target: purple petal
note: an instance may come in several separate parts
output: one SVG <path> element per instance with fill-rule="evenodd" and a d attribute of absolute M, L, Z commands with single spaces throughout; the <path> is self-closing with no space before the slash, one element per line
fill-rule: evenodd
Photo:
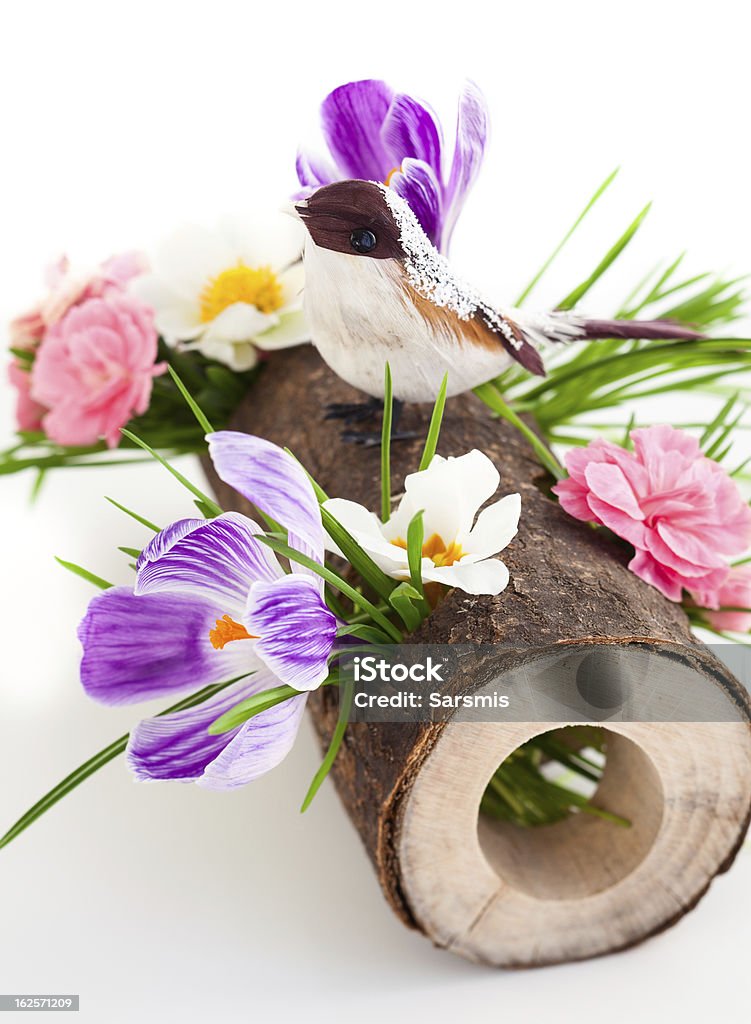
<path fill-rule="evenodd" d="M 253 694 L 274 685 L 273 676 L 267 670 L 261 670 L 262 682 L 259 686 L 257 674 L 230 685 L 206 701 L 186 710 L 143 720 L 131 734 L 126 753 L 126 759 L 129 767 L 139 780 L 167 779 L 193 781 L 202 775 L 207 765 L 213 761 L 237 735 L 241 726 L 229 732 L 214 736 L 208 733 L 208 726 L 222 715 Z"/>
<path fill-rule="evenodd" d="M 307 700 L 307 694 L 299 694 L 261 713 L 248 721 L 225 749 L 207 768 L 198 784 L 210 789 L 225 790 L 244 785 L 276 767 L 286 756 L 294 743 Z"/>
<path fill-rule="evenodd" d="M 81 680 L 87 695 L 100 702 L 111 705 L 126 704 L 201 688 L 210 684 L 233 678 L 257 666 L 252 644 L 241 641 L 230 643 L 221 651 L 214 650 L 208 635 L 222 611 L 213 602 L 190 595 L 169 593 L 137 596 L 126 586 L 107 590 L 93 599 L 79 628 L 78 635 L 83 648 Z"/>
<path fill-rule="evenodd" d="M 247 698 L 279 683 L 269 671 L 263 669 L 249 679 L 233 684 L 203 703 L 183 711 L 143 720 L 132 733 L 126 753 L 128 766 L 140 781 L 172 780 L 189 782 L 193 780 L 217 789 L 229 789 L 250 781 L 279 762 L 293 744 L 306 696 L 292 698 L 227 733 L 212 736 L 207 729 L 215 720 Z"/>
<path fill-rule="evenodd" d="M 461 98 L 458 115 L 455 147 L 447 194 L 448 207 L 441 243 L 442 251 L 447 251 L 452 232 L 467 195 L 478 174 L 482 161 L 489 131 L 487 106 L 484 98 L 478 87 L 473 82 L 467 82 Z"/>
<path fill-rule="evenodd" d="M 224 431 L 208 435 L 210 455 L 218 476 L 264 513 L 288 530 L 290 546 L 321 562 L 324 548 L 324 534 L 318 502 L 310 482 L 301 466 L 289 455 L 276 445 L 264 439 L 233 431 Z"/>
<path fill-rule="evenodd" d="M 381 135 L 381 130 L 393 98 L 393 91 L 385 82 L 378 80 L 365 80 L 349 83 L 336 89 L 326 97 L 321 108 L 322 128 L 329 149 L 340 172 L 339 177 L 383 181 L 391 170 L 389 153 Z"/>
<path fill-rule="evenodd" d="M 314 190 L 321 186 L 338 180 L 339 176 L 335 167 L 332 162 L 324 157 L 298 149 L 296 160 L 296 168 L 298 179 L 304 190 Z"/>
<path fill-rule="evenodd" d="M 328 661 L 335 640 L 337 625 L 336 618 L 325 604 L 314 579 L 297 574 L 291 574 L 273 583 L 258 583 L 253 586 L 249 596 L 245 623 L 250 632 L 260 637 L 255 646 L 256 653 L 283 682 L 298 690 L 315 689 L 328 675 Z"/>
<path fill-rule="evenodd" d="M 392 176 L 389 184 L 407 202 L 431 241 L 436 245 L 440 243 L 441 227 L 441 196 L 439 183 L 431 167 L 422 161 L 407 158 L 402 165 L 402 171 Z"/>
<path fill-rule="evenodd" d="M 183 519 L 177 521 L 155 535 L 142 551 L 136 563 L 137 572 L 147 563 L 158 559 L 178 541 L 198 527 L 204 524 L 206 520 L 199 518 L 193 519 Z"/>
<path fill-rule="evenodd" d="M 244 609 L 251 583 L 257 580 L 274 580 L 282 573 L 270 549 L 255 538 L 262 531 L 253 521 L 238 513 L 226 513 L 212 520 L 205 521 L 171 545 L 155 560 L 144 563 L 137 574 L 135 592 L 139 595 L 168 591 L 184 592 L 210 599 L 226 613 L 239 617 Z"/>
<path fill-rule="evenodd" d="M 439 125 L 433 113 L 416 100 L 406 94 L 397 94 L 393 100 L 383 126 L 383 137 L 394 158 L 395 165 L 401 165 L 406 158 L 413 158 L 423 161 L 432 167 L 437 177 L 441 175 L 441 141 Z"/>

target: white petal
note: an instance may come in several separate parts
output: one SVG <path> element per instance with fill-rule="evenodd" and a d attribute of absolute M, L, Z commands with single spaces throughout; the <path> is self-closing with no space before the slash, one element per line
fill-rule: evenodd
<path fill-rule="evenodd" d="M 236 372 L 243 372 L 255 366 L 258 360 L 257 351 L 251 343 L 235 343 L 218 339 L 212 339 L 204 338 L 190 347 L 199 351 L 207 358 L 222 363 Z"/>
<path fill-rule="evenodd" d="M 350 500 L 339 498 L 332 498 L 325 501 L 323 506 L 350 534 L 364 537 L 381 538 L 381 524 L 376 515 L 362 505 Z"/>
<path fill-rule="evenodd" d="M 427 470 L 410 475 L 405 479 L 405 498 L 402 503 L 412 515 L 420 509 L 424 509 L 424 528 L 426 540 L 435 532 L 448 544 L 469 534 L 477 510 L 497 489 L 500 479 L 498 472 L 490 459 L 478 450 L 474 450 L 462 456 L 445 460 L 434 458 Z"/>
<path fill-rule="evenodd" d="M 405 496 L 401 500 L 399 506 L 393 511 L 391 516 L 387 523 L 382 526 L 382 531 L 383 535 L 389 542 L 397 539 L 406 540 L 407 533 L 409 525 L 414 515 L 421 508 L 413 508 L 411 503 Z"/>
<path fill-rule="evenodd" d="M 310 341 L 310 331 L 302 310 L 293 312 L 283 313 L 279 317 L 279 323 L 257 336 L 256 341 L 259 347 L 266 350 L 273 350 L 285 348 L 301 344 Z"/>
<path fill-rule="evenodd" d="M 129 291 L 154 310 L 155 322 L 157 329 L 167 343 L 173 345 L 182 340 L 193 340 L 203 331 L 204 327 L 200 320 L 200 310 L 198 302 L 189 302 L 182 298 L 160 278 L 155 275 L 149 274 L 134 279 L 129 286 Z"/>
<path fill-rule="evenodd" d="M 305 278 L 304 266 L 301 260 L 293 263 L 277 275 L 283 290 L 283 304 L 285 309 L 289 307 L 298 308 L 301 304 Z"/>
<path fill-rule="evenodd" d="M 381 523 L 375 515 L 363 506 L 350 500 L 334 498 L 326 501 L 323 505 L 373 559 L 383 571 L 389 574 L 399 574 L 398 578 L 407 578 L 409 574 L 407 551 L 390 543 L 383 535 Z M 328 537 L 326 545 L 329 550 L 336 550 Z"/>
<path fill-rule="evenodd" d="M 451 566 L 426 568 L 423 560 L 423 579 L 458 588 L 470 594 L 497 595 L 505 589 L 509 581 L 509 572 L 504 563 L 495 559 L 489 559 L 474 563 L 458 562 Z"/>
<path fill-rule="evenodd" d="M 155 324 L 158 331 L 169 345 L 173 345 L 181 341 L 191 341 L 199 337 L 205 331 L 205 326 L 201 321 L 197 311 L 193 309 L 186 303 L 155 310 Z"/>
<path fill-rule="evenodd" d="M 133 279 L 128 283 L 127 290 L 143 302 L 156 310 L 166 306 L 170 306 L 181 301 L 173 289 L 166 283 L 164 279 L 154 274 L 143 274 Z"/>
<path fill-rule="evenodd" d="M 225 242 L 242 262 L 251 267 L 269 266 L 278 273 L 299 258 L 304 242 L 305 230 L 300 220 L 278 212 L 270 215 L 266 208 L 244 217 L 223 218 L 219 225 L 219 230 Z"/>
<path fill-rule="evenodd" d="M 219 233 L 198 226 L 186 226 L 176 231 L 157 248 L 153 262 L 155 274 L 163 279 L 166 284 L 184 299 L 197 301 L 208 280 L 222 271 L 236 265 L 238 261 L 238 254 Z"/>
<path fill-rule="evenodd" d="M 521 498 L 518 493 L 509 495 L 484 509 L 478 517 L 475 525 L 462 546 L 465 551 L 476 558 L 486 558 L 503 550 L 517 533 L 521 509 Z"/>
<path fill-rule="evenodd" d="M 255 306 L 242 302 L 237 302 L 228 306 L 206 326 L 206 339 L 213 340 L 236 342 L 250 342 L 278 323 L 278 317 L 270 316 L 259 311 Z"/>

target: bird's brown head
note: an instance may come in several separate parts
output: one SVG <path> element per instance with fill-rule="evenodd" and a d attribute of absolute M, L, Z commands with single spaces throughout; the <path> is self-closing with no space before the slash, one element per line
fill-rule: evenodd
<path fill-rule="evenodd" d="M 306 200 L 299 201 L 295 207 L 316 245 L 326 249 L 355 256 L 383 259 L 399 259 L 405 255 L 400 242 L 400 231 L 388 206 L 381 187 L 373 182 L 358 180 L 345 180 L 321 187 Z"/>

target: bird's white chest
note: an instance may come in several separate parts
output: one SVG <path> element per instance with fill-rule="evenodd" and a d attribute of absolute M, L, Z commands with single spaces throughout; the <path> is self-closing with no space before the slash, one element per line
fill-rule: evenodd
<path fill-rule="evenodd" d="M 429 402 L 435 399 L 444 374 L 449 372 L 449 394 L 458 394 L 497 374 L 507 363 L 506 353 L 470 349 L 462 345 L 454 332 L 431 327 L 404 291 L 401 268 L 395 261 L 364 258 L 323 249 L 307 239 L 305 253 L 306 278 L 304 304 L 313 342 L 328 365 L 341 377 L 356 388 L 376 397 L 382 397 L 385 363 L 390 365 L 396 397 L 408 402 Z"/>

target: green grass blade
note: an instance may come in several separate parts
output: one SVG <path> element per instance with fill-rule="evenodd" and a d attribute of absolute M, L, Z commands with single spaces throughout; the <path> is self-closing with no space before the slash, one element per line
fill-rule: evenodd
<path fill-rule="evenodd" d="M 39 801 L 30 808 L 0 839 L 0 848 L 7 845 L 61 799 L 110 761 L 125 751 L 129 737 L 128 733 L 116 740 L 82 765 L 64 779 Z"/>
<path fill-rule="evenodd" d="M 189 391 L 172 365 L 170 364 L 168 368 L 169 373 L 177 387 L 205 434 L 209 434 L 214 433 L 214 429 L 207 417 Z"/>
<path fill-rule="evenodd" d="M 37 820 L 48 810 L 79 785 L 126 749 L 129 735 L 126 733 L 85 762 L 59 783 L 27 811 L 0 839 L 0 848 L 4 847 Z M 209 686 L 159 713 L 162 716 L 183 710 L 201 703 L 228 686 L 245 677 L 241 676 L 233 680 Z"/>
<path fill-rule="evenodd" d="M 383 631 L 377 627 L 371 626 L 364 624 L 351 624 L 338 628 L 336 636 L 352 636 L 365 642 L 370 644 L 383 645 L 390 643 L 389 637 Z"/>
<path fill-rule="evenodd" d="M 716 454 L 726 443 L 734 430 L 736 429 L 746 412 L 746 408 L 744 405 L 737 414 L 728 422 L 724 424 L 717 437 L 705 448 L 704 453 L 708 458 L 722 461 Z"/>
<path fill-rule="evenodd" d="M 208 734 L 213 735 L 220 735 L 236 728 L 257 715 L 295 696 L 300 692 L 285 684 L 283 684 L 251 696 L 234 707 L 211 723 L 208 728 Z"/>
<path fill-rule="evenodd" d="M 505 402 L 499 392 L 492 383 L 488 383 L 474 389 L 474 393 L 491 409 L 514 426 L 529 442 L 544 467 L 557 479 L 562 479 L 566 474 L 562 467 L 553 454 L 541 440 Z"/>
<path fill-rule="evenodd" d="M 319 504 L 322 504 L 328 500 L 328 495 L 301 463 L 290 449 L 285 447 L 284 451 L 300 465 L 312 486 Z"/>
<path fill-rule="evenodd" d="M 410 633 L 418 628 L 425 617 L 422 608 L 425 604 L 420 593 L 411 584 L 405 581 L 398 585 L 389 597 L 389 603 L 399 615 Z"/>
<path fill-rule="evenodd" d="M 257 535 L 257 539 L 271 548 L 277 553 L 290 560 L 309 569 L 366 611 L 377 624 L 381 626 L 394 642 L 399 643 L 404 639 L 401 632 L 367 599 L 345 580 L 331 570 L 291 547 L 282 541 L 268 536 Z"/>
<path fill-rule="evenodd" d="M 106 500 L 121 511 L 139 523 L 156 533 L 160 532 L 160 527 L 121 504 L 111 497 L 106 497 Z"/>
<path fill-rule="evenodd" d="M 616 167 L 603 182 L 595 192 L 579 215 L 549 256 L 521 293 L 517 299 L 515 305 L 520 307 L 550 267 L 592 208 L 611 184 L 619 172 L 620 168 Z"/>
<path fill-rule="evenodd" d="M 34 504 L 38 498 L 46 478 L 47 473 L 48 471 L 43 467 L 38 469 L 29 497 L 30 504 Z"/>
<path fill-rule="evenodd" d="M 559 303 L 558 310 L 572 310 L 616 260 L 631 241 L 647 215 L 651 207 L 651 203 L 648 203 L 637 216 L 618 240 L 608 251 L 592 273 L 587 278 Z"/>
<path fill-rule="evenodd" d="M 324 528 L 344 556 L 363 579 L 367 583 L 383 598 L 387 600 L 396 583 L 392 578 L 386 575 L 350 534 L 325 507 L 321 505 L 321 515 Z"/>
<path fill-rule="evenodd" d="M 55 561 L 64 568 L 79 577 L 90 583 L 99 589 L 104 590 L 112 588 L 114 585 L 73 562 L 66 561 L 55 555 Z"/>
<path fill-rule="evenodd" d="M 418 511 L 409 523 L 407 534 L 407 547 L 408 561 L 410 572 L 411 584 L 420 597 L 417 607 L 421 620 L 427 617 L 431 611 L 430 605 L 426 599 L 422 574 L 422 567 L 424 532 L 423 511 Z"/>
<path fill-rule="evenodd" d="M 407 550 L 411 581 L 412 585 L 420 595 L 424 597 L 424 589 L 422 577 L 422 554 L 424 534 L 423 511 L 418 511 L 408 525 L 407 538 Z"/>
<path fill-rule="evenodd" d="M 301 806 L 301 814 L 307 810 L 329 772 L 334 762 L 342 743 L 351 712 L 354 687 L 352 680 L 347 680 L 342 686 L 340 693 L 340 705 L 337 723 L 324 759 L 313 779 Z"/>
<path fill-rule="evenodd" d="M 423 471 L 428 468 L 436 452 L 445 406 L 448 380 L 448 371 L 443 378 L 433 410 L 423 453 L 419 466 L 419 471 Z"/>
<path fill-rule="evenodd" d="M 211 519 L 215 518 L 215 514 L 211 506 L 201 499 L 194 499 L 194 503 L 204 519 Z"/>
<path fill-rule="evenodd" d="M 626 297 L 615 316 L 616 319 L 631 319 L 636 315 L 636 311 L 646 304 L 643 300 L 636 306 L 631 309 L 631 305 L 653 277 L 659 270 L 660 264 L 658 263 L 641 279 Z"/>
<path fill-rule="evenodd" d="M 393 392 L 391 371 L 388 363 L 386 363 L 385 370 L 381 449 L 381 519 L 384 524 L 390 519 L 391 511 L 391 489 L 390 456 L 393 410 Z"/>
<path fill-rule="evenodd" d="M 152 457 L 166 468 L 187 490 L 204 503 L 212 511 L 214 516 L 220 516 L 223 510 L 210 498 L 173 467 L 158 453 L 145 442 L 126 428 L 122 428 L 121 432 L 134 443 L 149 453 Z"/>

